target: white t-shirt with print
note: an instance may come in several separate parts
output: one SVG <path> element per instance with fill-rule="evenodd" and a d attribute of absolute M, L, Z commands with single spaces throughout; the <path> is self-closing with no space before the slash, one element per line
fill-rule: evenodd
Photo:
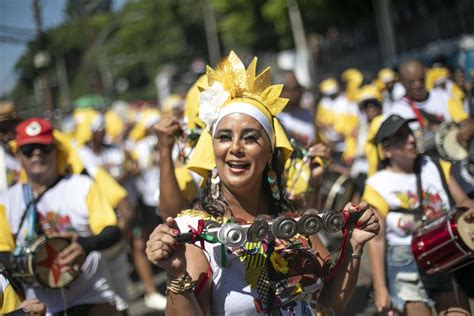
<path fill-rule="evenodd" d="M 403 173 L 398 173 L 385 169 L 376 173 L 367 180 L 366 189 L 364 193 L 363 199 L 376 208 L 382 216 L 385 216 L 386 228 L 386 236 L 387 242 L 391 245 L 410 245 L 412 238 L 412 231 L 415 227 L 414 219 L 414 215 L 398 212 L 390 212 L 393 210 L 402 209 L 416 209 L 419 205 L 419 199 L 417 191 L 416 176 L 414 173 L 407 174 Z M 432 218 L 449 211 L 449 200 L 442 183 L 441 176 L 434 162 L 427 156 L 422 156 L 422 165 L 421 180 L 425 206 L 425 214 L 428 218 Z M 441 162 L 446 177 L 448 166 L 446 162 Z"/>
<path fill-rule="evenodd" d="M 38 219 L 43 229 L 51 229 L 57 232 L 75 232 L 81 237 L 87 237 L 100 232 L 102 227 L 116 225 L 116 218 L 111 207 L 98 193 L 97 189 L 88 176 L 80 175 L 70 175 L 63 178 L 43 195 L 37 204 Z M 36 286 L 27 289 L 27 298 L 37 298 L 46 304 L 49 313 L 55 313 L 76 305 L 112 302 L 120 300 L 110 285 L 110 276 L 100 252 L 94 251 L 87 256 L 81 268 L 81 275 L 67 287 L 60 289 L 48 289 Z M 0 234 L 0 251 L 13 251 L 9 249 L 4 249 L 11 235 L 17 235 L 16 244 L 20 246 L 28 235 L 27 228 L 30 222 L 27 215 L 21 228 L 19 226 L 25 207 L 22 185 L 17 183 L 0 196 L 0 214 L 2 223 L 6 219 L 9 227 L 2 227 Z"/>

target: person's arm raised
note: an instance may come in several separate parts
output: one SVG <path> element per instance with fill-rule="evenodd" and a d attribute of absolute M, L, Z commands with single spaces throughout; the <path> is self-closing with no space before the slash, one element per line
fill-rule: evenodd
<path fill-rule="evenodd" d="M 211 283 L 212 277 L 208 276 L 209 263 L 204 254 L 202 249 L 190 244 L 181 245 L 176 241 L 175 237 L 179 235 L 178 227 L 173 218 L 169 217 L 164 224 L 159 225 L 150 236 L 147 243 L 146 252 L 149 261 L 165 270 L 168 276 L 168 298 L 166 311 L 166 315 L 209 315 L 211 310 Z M 178 280 L 186 281 L 189 274 L 195 285 L 205 282 L 204 286 L 200 289 L 199 293 L 195 293 L 193 286 L 188 286 L 189 282 L 182 282 L 182 284 L 176 284 Z"/>
<path fill-rule="evenodd" d="M 340 255 L 344 256 L 336 271 L 332 272 L 326 283 L 326 288 L 321 297 L 321 302 L 328 305 L 333 309 L 337 311 L 343 311 L 347 305 L 356 287 L 359 271 L 362 252 L 365 245 L 368 241 L 378 234 L 380 227 L 378 222 L 378 218 L 375 214 L 374 210 L 365 203 L 356 206 L 346 206 L 346 210 L 351 211 L 357 211 L 364 212 L 358 220 L 355 226 L 349 224 L 347 234 L 348 242 L 346 251 Z"/>
<path fill-rule="evenodd" d="M 160 160 L 159 164 L 160 170 L 160 198 L 158 208 L 159 206 L 161 218 L 165 219 L 168 217 L 176 217 L 178 213 L 187 207 L 184 197 L 180 189 L 175 173 L 175 167 L 173 162 L 172 153 L 176 135 L 181 131 L 179 121 L 171 117 L 164 117 L 160 122 L 153 127 L 154 130 L 158 138 L 158 145 L 160 156 Z"/>

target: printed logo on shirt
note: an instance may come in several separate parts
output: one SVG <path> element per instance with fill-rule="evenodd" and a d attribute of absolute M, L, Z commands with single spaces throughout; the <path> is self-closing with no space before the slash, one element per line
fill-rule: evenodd
<path fill-rule="evenodd" d="M 435 218 L 439 216 L 439 215 L 448 211 L 447 207 L 443 202 L 439 193 L 431 193 L 428 191 L 422 191 L 423 199 L 422 204 L 425 212 L 425 216 L 429 219 Z M 411 191 L 403 192 L 398 191 L 394 193 L 400 202 L 400 207 L 408 209 L 412 209 L 416 208 L 419 203 L 417 194 Z"/>
<path fill-rule="evenodd" d="M 40 213 L 39 216 L 39 220 L 41 224 L 44 231 L 47 232 L 53 232 L 57 233 L 68 232 L 76 232 L 72 225 L 69 215 L 62 215 L 52 211 L 49 211 L 44 214 Z"/>

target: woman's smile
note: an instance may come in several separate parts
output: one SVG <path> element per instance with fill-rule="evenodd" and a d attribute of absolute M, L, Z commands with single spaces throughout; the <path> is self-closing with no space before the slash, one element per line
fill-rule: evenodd
<path fill-rule="evenodd" d="M 219 175 L 224 185 L 237 190 L 248 189 L 254 185 L 259 185 L 266 165 L 271 159 L 271 147 L 269 139 L 261 125 L 253 118 L 245 114 L 237 113 L 227 115 L 221 120 L 214 135 L 213 144 L 217 167 Z"/>

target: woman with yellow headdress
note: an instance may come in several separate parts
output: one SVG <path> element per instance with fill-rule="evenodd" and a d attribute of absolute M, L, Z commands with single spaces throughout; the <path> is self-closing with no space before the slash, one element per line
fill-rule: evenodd
<path fill-rule="evenodd" d="M 258 313 L 303 314 L 311 312 L 307 303 L 313 298 L 317 301 L 323 287 L 319 302 L 324 302 L 337 309 L 344 309 L 356 284 L 361 252 L 366 242 L 378 232 L 378 222 L 371 210 L 366 211 L 359 220 L 358 228 L 349 227 L 348 251 L 353 255 L 344 256 L 335 274 L 325 285 L 321 278 L 327 276 L 328 252 L 315 235 L 307 237 L 298 235 L 289 240 L 267 238 L 257 242 L 246 242 L 240 247 L 228 247 L 210 240 L 202 241 L 200 248 L 191 243 L 182 245 L 178 243 L 176 237 L 192 228 L 198 228 L 206 220 L 214 220 L 221 224 L 231 221 L 235 223 L 252 223 L 260 214 L 274 217 L 293 209 L 287 198 L 282 177 L 283 162 L 291 151 L 291 147 L 276 117 L 288 101 L 280 98 L 281 85 L 271 85 L 269 67 L 256 77 L 256 58 L 246 69 L 235 53 L 231 52 L 229 56 L 214 69 L 208 67 L 207 74 L 209 87 L 200 92 L 199 118 L 205 123 L 206 128 L 202 133 L 188 164 L 191 169 L 204 177 L 202 193 L 194 209 L 181 212 L 176 219 L 169 218 L 153 232 L 147 244 L 147 255 L 150 261 L 166 270 L 168 279 L 167 286 L 168 297 L 167 315 L 235 314 L 250 315 Z"/>

